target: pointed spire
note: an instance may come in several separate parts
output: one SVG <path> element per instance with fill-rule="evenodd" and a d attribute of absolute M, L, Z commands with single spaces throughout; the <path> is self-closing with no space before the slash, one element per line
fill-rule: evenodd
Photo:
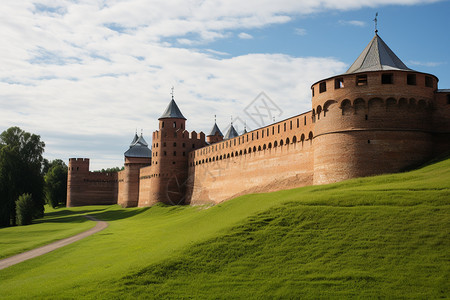
<path fill-rule="evenodd" d="M 208 136 L 213 136 L 217 134 L 220 136 L 224 136 L 223 135 L 221 131 L 217 125 L 217 123 L 215 122 L 213 127 L 210 132 Z"/>
<path fill-rule="evenodd" d="M 410 70 L 395 54 L 380 37 L 376 34 L 364 50 L 347 71 L 345 74 L 357 73 L 362 72 L 372 71 L 395 70 Z"/>
<path fill-rule="evenodd" d="M 125 157 L 137 157 L 150 158 L 151 156 L 151 151 L 148 147 L 148 143 L 145 140 L 143 136 L 142 129 L 141 130 L 141 136 L 137 136 L 137 129 L 133 140 L 131 144 L 129 149 L 124 153 Z"/>
<path fill-rule="evenodd" d="M 161 117 L 159 119 L 171 118 L 186 119 L 182 114 L 180 110 L 175 102 L 173 98 L 173 87 L 172 90 L 172 99 Z"/>
<path fill-rule="evenodd" d="M 136 128 L 136 132 L 132 141 L 130 145 L 130 147 L 134 146 L 138 140 L 139 138 L 137 134 L 137 130 Z"/>
<path fill-rule="evenodd" d="M 230 127 L 225 135 L 224 139 L 230 139 L 236 137 L 240 136 L 239 135 L 233 125 L 231 121 Z"/>

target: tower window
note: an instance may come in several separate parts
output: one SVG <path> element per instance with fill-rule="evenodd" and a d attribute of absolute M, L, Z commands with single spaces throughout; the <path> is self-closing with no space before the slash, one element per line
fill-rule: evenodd
<path fill-rule="evenodd" d="M 390 74 L 382 74 L 381 80 L 382 82 L 382 84 L 393 84 L 393 74 L 389 73 Z"/>
<path fill-rule="evenodd" d="M 367 75 L 357 75 L 356 78 L 356 85 L 359 86 L 363 86 L 367 85 Z"/>
<path fill-rule="evenodd" d="M 432 89 L 433 85 L 433 81 L 431 77 L 429 76 L 425 76 L 425 86 L 427 87 L 431 87 Z"/>
<path fill-rule="evenodd" d="M 312 97 L 316 96 L 313 94 L 315 94 L 314 91 L 314 87 L 311 88 L 312 92 Z"/>
<path fill-rule="evenodd" d="M 321 93 L 326 92 L 326 82 L 324 81 L 323 83 L 322 81 L 319 85 L 319 92 Z"/>
<path fill-rule="evenodd" d="M 343 78 L 336 78 L 335 81 L 335 89 L 339 89 L 344 87 L 344 82 Z"/>
<path fill-rule="evenodd" d="M 173 154 L 173 156 L 176 156 L 176 151 L 174 151 Z"/>
<path fill-rule="evenodd" d="M 450 105 L 450 94 L 447 94 L 447 104 Z"/>
<path fill-rule="evenodd" d="M 186 147 L 185 143 L 182 143 L 182 147 L 185 148 Z"/>
<path fill-rule="evenodd" d="M 177 146 L 176 142 L 174 142 L 173 145 L 175 148 Z"/>
<path fill-rule="evenodd" d="M 416 85 L 416 75 L 414 74 L 408 74 L 407 77 L 407 84 L 410 85 Z"/>
<path fill-rule="evenodd" d="M 173 128 L 176 128 L 176 122 L 173 122 Z"/>
<path fill-rule="evenodd" d="M 166 150 L 165 152 L 164 150 L 163 155 L 166 156 L 167 154 Z"/>
<path fill-rule="evenodd" d="M 163 120 L 162 125 L 161 127 L 164 128 L 164 122 Z"/>

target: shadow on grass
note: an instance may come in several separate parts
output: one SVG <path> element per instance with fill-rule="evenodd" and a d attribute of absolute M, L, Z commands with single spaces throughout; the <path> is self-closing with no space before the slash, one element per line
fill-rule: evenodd
<path fill-rule="evenodd" d="M 89 214 L 103 221 L 113 221 L 128 218 L 133 217 L 146 211 L 151 208 L 149 207 L 145 207 L 147 208 L 142 208 L 130 210 L 118 210 L 104 211 L 99 213 L 95 213 L 95 211 L 91 211 Z"/>

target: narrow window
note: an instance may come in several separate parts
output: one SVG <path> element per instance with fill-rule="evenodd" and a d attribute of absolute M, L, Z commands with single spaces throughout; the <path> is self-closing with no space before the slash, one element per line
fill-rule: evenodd
<path fill-rule="evenodd" d="M 290 130 L 292 130 L 292 119 L 290 122 Z"/>
<path fill-rule="evenodd" d="M 299 128 L 299 119 L 297 117 L 297 128 Z"/>
<path fill-rule="evenodd" d="M 326 92 L 326 82 L 324 81 L 323 83 L 322 81 L 319 85 L 319 92 L 321 93 Z"/>
<path fill-rule="evenodd" d="M 315 93 L 314 92 L 314 87 L 311 88 L 312 92 L 312 96 L 313 98 Z"/>
<path fill-rule="evenodd" d="M 185 146 L 185 143 L 182 143 L 182 147 L 185 148 L 186 144 Z"/>
<path fill-rule="evenodd" d="M 344 81 L 342 77 L 340 78 L 336 78 L 335 81 L 335 89 L 339 89 L 344 87 Z"/>
<path fill-rule="evenodd" d="M 306 116 L 304 116 L 304 125 L 306 125 Z"/>
<path fill-rule="evenodd" d="M 256 136 L 257 141 L 259 138 L 259 132 L 255 132 L 257 133 Z"/>
<path fill-rule="evenodd" d="M 284 123 L 284 131 L 286 131 L 286 123 Z"/>
<path fill-rule="evenodd" d="M 162 128 L 164 128 L 164 120 L 162 123 Z"/>
<path fill-rule="evenodd" d="M 447 105 L 450 105 L 450 94 L 447 94 Z"/>
<path fill-rule="evenodd" d="M 410 85 L 416 85 L 416 75 L 414 74 L 408 74 L 407 77 L 407 84 Z"/>
<path fill-rule="evenodd" d="M 166 142 L 164 142 L 163 145 L 163 147 L 166 147 Z"/>
<path fill-rule="evenodd" d="M 163 154 L 165 157 L 167 155 L 166 151 L 164 151 Z"/>
<path fill-rule="evenodd" d="M 381 80 L 382 84 L 393 84 L 393 74 L 389 73 L 387 74 L 382 74 Z"/>
<path fill-rule="evenodd" d="M 192 148 L 194 149 L 195 148 L 195 144 L 192 144 Z"/>
<path fill-rule="evenodd" d="M 173 122 L 173 128 L 176 128 L 176 122 Z"/>
<path fill-rule="evenodd" d="M 367 75 L 357 75 L 356 78 L 356 85 L 359 86 L 363 86 L 367 85 Z"/>
<path fill-rule="evenodd" d="M 183 152 L 183 156 L 186 156 L 186 152 Z"/>
<path fill-rule="evenodd" d="M 431 77 L 429 76 L 425 76 L 425 86 L 427 87 L 431 87 L 432 89 L 433 85 L 433 81 Z"/>
<path fill-rule="evenodd" d="M 174 142 L 173 145 L 175 148 L 177 146 L 176 142 Z"/>

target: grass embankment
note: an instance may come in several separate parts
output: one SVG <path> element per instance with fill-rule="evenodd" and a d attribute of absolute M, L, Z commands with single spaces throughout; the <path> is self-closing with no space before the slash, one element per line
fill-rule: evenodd
<path fill-rule="evenodd" d="M 95 212 L 96 217 L 110 221 L 110 227 L 98 234 L 33 260 L 0 271 L 0 289 L 4 298 L 30 297 L 105 298 L 140 297 L 144 298 L 181 297 L 204 298 L 353 297 L 396 297 L 431 298 L 448 297 L 450 293 L 450 159 L 412 172 L 353 180 L 331 185 L 309 187 L 267 194 L 244 196 L 210 208 L 157 206 L 147 209 L 123 209 L 111 207 Z"/>

